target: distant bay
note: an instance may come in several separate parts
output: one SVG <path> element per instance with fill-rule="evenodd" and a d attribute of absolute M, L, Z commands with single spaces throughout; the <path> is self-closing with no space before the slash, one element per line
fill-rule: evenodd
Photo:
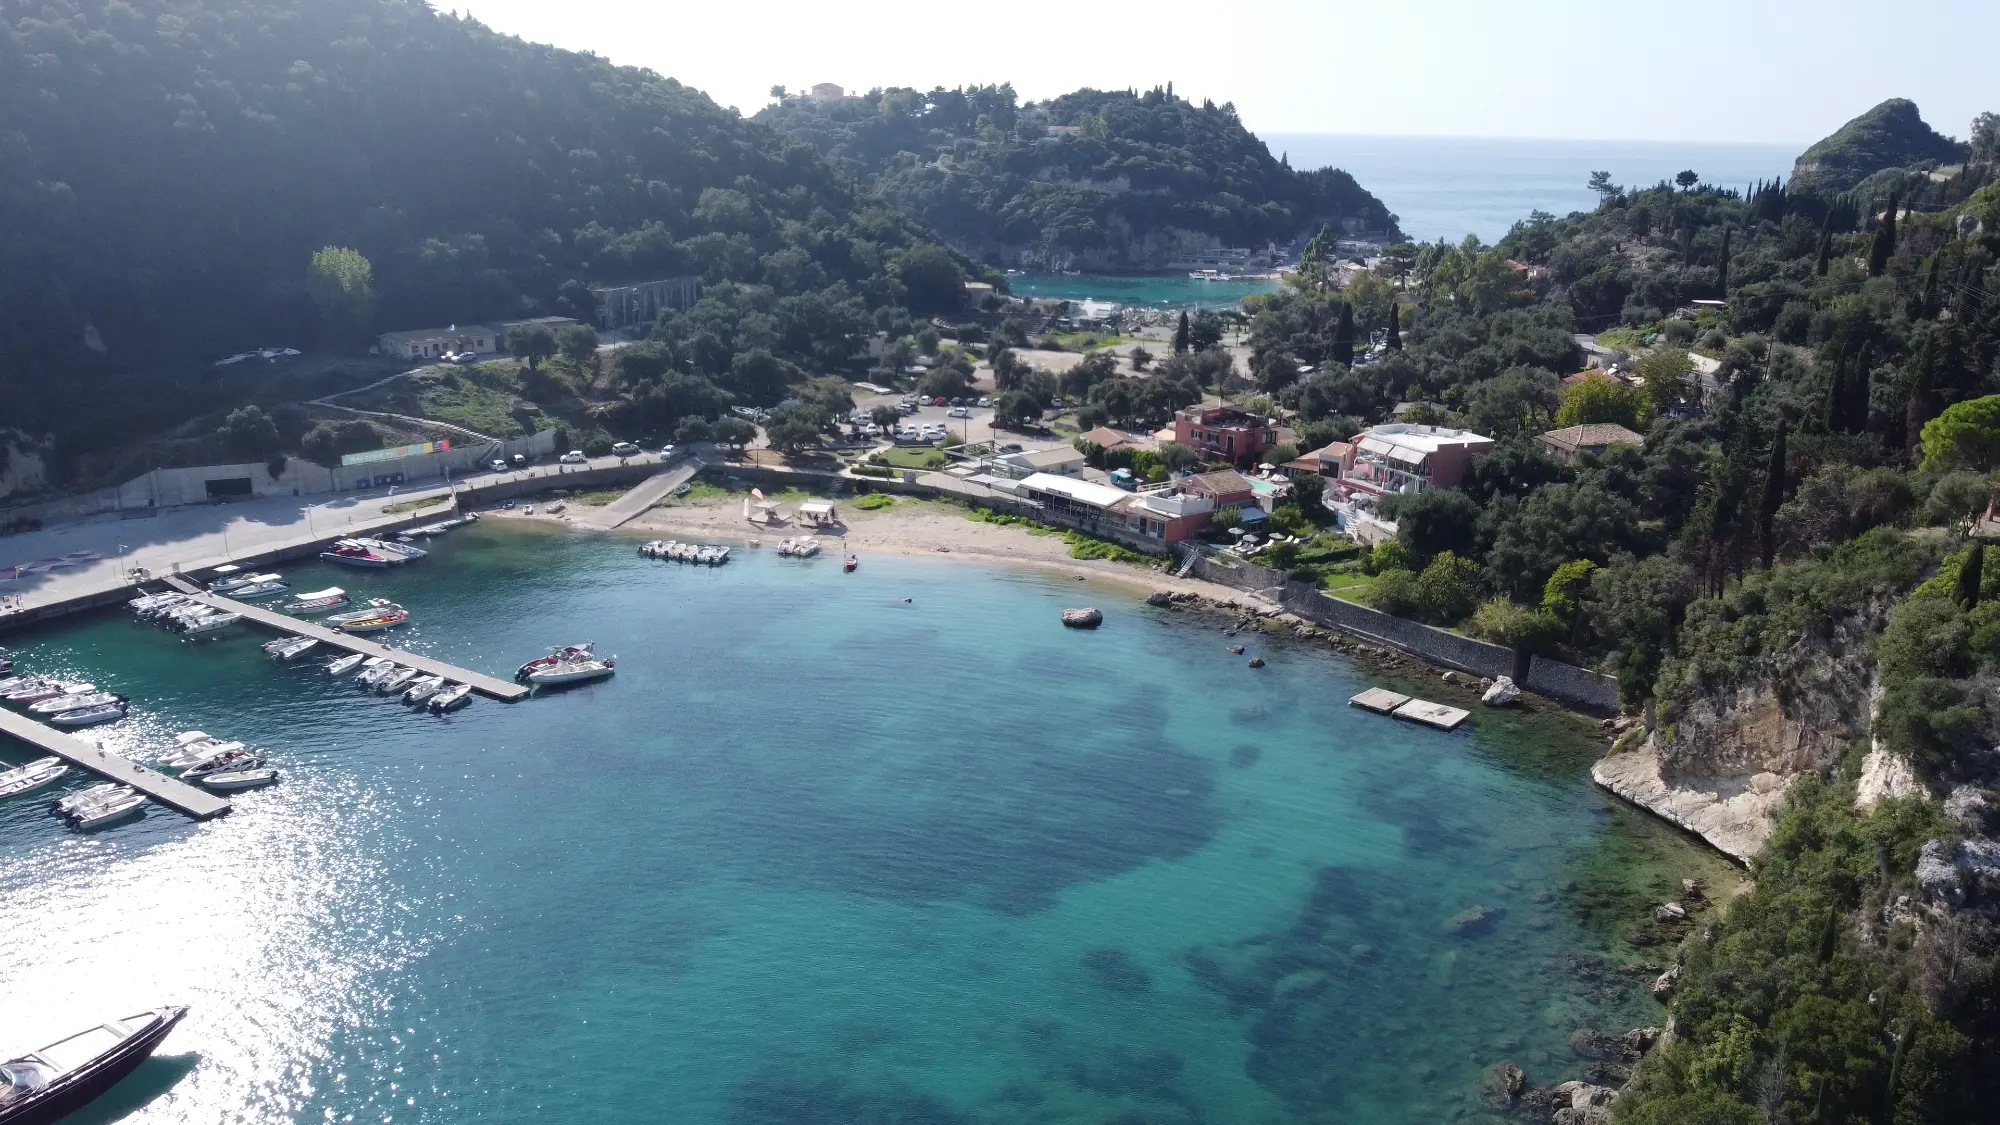
<path fill-rule="evenodd" d="M 1615 184 L 1649 186 L 1691 168 L 1706 182 L 1737 189 L 1757 179 L 1787 175 L 1803 144 L 1767 144 L 1268 133 L 1260 135 L 1274 154 L 1286 154 L 1293 168 L 1340 167 L 1397 214 L 1401 227 L 1412 239 L 1458 241 L 1471 232 L 1490 244 L 1537 208 L 1559 216 L 1596 206 L 1596 196 L 1585 186 L 1592 170 L 1609 170 Z"/>

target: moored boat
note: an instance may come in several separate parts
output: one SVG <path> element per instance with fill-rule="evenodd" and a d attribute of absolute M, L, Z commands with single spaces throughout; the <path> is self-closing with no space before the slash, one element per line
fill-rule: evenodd
<path fill-rule="evenodd" d="M 187 635 L 202 635 L 211 634 L 234 625 L 242 619 L 240 614 L 220 612 L 207 615 L 191 621 L 180 630 Z"/>
<path fill-rule="evenodd" d="M 417 678 L 408 685 L 402 695 L 403 703 L 412 705 L 421 704 L 442 689 L 445 683 L 444 677 L 437 675 L 425 675 Z"/>
<path fill-rule="evenodd" d="M 51 803 L 54 811 L 66 816 L 72 815 L 85 808 L 108 801 L 124 793 L 130 792 L 128 787 L 114 783 L 106 782 L 93 785 L 58 799 Z"/>
<path fill-rule="evenodd" d="M 244 750 L 245 744 L 240 741 L 225 741 L 210 738 L 178 748 L 162 759 L 161 765 L 170 768 L 190 767 L 226 753 Z"/>
<path fill-rule="evenodd" d="M 221 595 L 235 596 L 236 592 L 255 585 L 279 581 L 282 576 L 276 573 L 245 574 L 237 567 L 219 567 L 216 573 L 222 576 L 211 581 L 208 587 L 209 592 Z"/>
<path fill-rule="evenodd" d="M 290 587 L 282 581 L 271 580 L 248 585 L 230 592 L 229 597 L 238 600 L 260 600 L 288 592 Z"/>
<path fill-rule="evenodd" d="M 121 696 L 115 701 L 63 712 L 47 719 L 52 725 L 70 728 L 89 726 L 123 719 L 127 713 L 128 706 Z"/>
<path fill-rule="evenodd" d="M 128 789 L 105 801 L 86 806 L 71 815 L 72 825 L 79 830 L 88 831 L 112 824 L 139 813 L 147 803 L 148 797 Z"/>
<path fill-rule="evenodd" d="M 361 568 L 381 569 L 389 566 L 392 562 L 388 557 L 352 540 L 342 540 L 320 555 L 323 560 L 338 564 Z"/>
<path fill-rule="evenodd" d="M 64 696 L 84 694 L 95 690 L 94 685 L 86 683 L 78 684 L 43 680 L 17 689 L 5 696 L 6 701 L 19 705 L 30 705 L 46 700 Z"/>
<path fill-rule="evenodd" d="M 403 667 L 379 682 L 376 689 L 381 694 L 398 694 L 411 685 L 421 674 L 416 668 Z"/>
<path fill-rule="evenodd" d="M 366 658 L 363 654 L 353 653 L 336 659 L 329 663 L 326 670 L 330 675 L 341 676 L 350 672 L 363 663 Z"/>
<path fill-rule="evenodd" d="M 58 758 L 52 756 L 35 760 L 18 767 L 0 773 L 0 799 L 28 793 L 54 783 L 67 775 L 69 768 Z"/>
<path fill-rule="evenodd" d="M 265 651 L 275 659 L 285 663 L 295 660 L 320 644 L 319 638 L 291 636 L 265 645 Z"/>
<path fill-rule="evenodd" d="M 472 689 L 469 684 L 455 683 L 443 689 L 430 699 L 428 705 L 431 712 L 435 714 L 444 714 L 463 706 L 469 702 Z"/>
<path fill-rule="evenodd" d="M 234 791 L 258 787 L 276 782 L 279 777 L 277 769 L 263 767 L 210 774 L 199 779 L 202 786 L 219 791 Z"/>
<path fill-rule="evenodd" d="M 408 611 L 400 607 L 393 606 L 355 620 L 336 626 L 340 631 L 351 634 L 362 634 L 376 632 L 396 627 L 406 623 L 410 617 Z"/>
<path fill-rule="evenodd" d="M 91 691 L 54 697 L 34 703 L 27 708 L 32 714 L 53 714 L 117 700 L 119 697 L 112 693 Z"/>
<path fill-rule="evenodd" d="M 187 1013 L 185 1006 L 167 1006 L 106 1022 L 0 1064 L 0 1125 L 37 1125 L 55 1121 L 79 1110 L 110 1089 L 148 1058 Z"/>
<path fill-rule="evenodd" d="M 336 608 L 347 603 L 349 599 L 346 591 L 338 587 L 330 587 L 322 590 L 300 593 L 295 597 L 279 604 L 274 608 L 289 614 L 310 614 Z"/>
<path fill-rule="evenodd" d="M 546 686 L 573 684 L 608 677 L 615 673 L 615 657 L 599 659 L 594 658 L 567 660 L 529 672 L 528 679 L 532 684 Z"/>
<path fill-rule="evenodd" d="M 416 560 L 426 556 L 428 552 L 411 544 L 405 543 L 393 543 L 374 538 L 354 538 L 351 542 L 381 555 L 394 565 Z"/>
<path fill-rule="evenodd" d="M 215 774 L 255 768 L 263 765 L 262 756 L 253 751 L 237 749 L 215 755 L 189 766 L 181 775 L 183 781 L 194 781 Z"/>
<path fill-rule="evenodd" d="M 843 571 L 849 573 L 854 572 L 858 566 L 858 557 L 854 555 L 849 555 L 843 564 Z"/>
<path fill-rule="evenodd" d="M 526 663 L 517 670 L 515 677 L 516 681 L 526 681 L 535 670 L 551 667 L 566 660 L 590 659 L 593 649 L 591 642 L 557 647 L 551 650 L 549 654 Z"/>

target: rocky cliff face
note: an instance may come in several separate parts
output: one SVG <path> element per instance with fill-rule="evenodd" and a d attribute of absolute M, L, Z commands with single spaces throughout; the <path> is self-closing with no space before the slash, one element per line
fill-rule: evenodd
<path fill-rule="evenodd" d="M 1830 637 L 1808 637 L 1764 659 L 1731 690 L 1680 702 L 1672 722 L 1657 725 L 1593 766 L 1592 777 L 1602 787 L 1700 836 L 1725 853 L 1745 862 L 1763 850 L 1791 778 L 1803 772 L 1829 770 L 1852 741 L 1868 737 L 1875 695 L 1866 621 L 1857 617 L 1836 628 Z"/>

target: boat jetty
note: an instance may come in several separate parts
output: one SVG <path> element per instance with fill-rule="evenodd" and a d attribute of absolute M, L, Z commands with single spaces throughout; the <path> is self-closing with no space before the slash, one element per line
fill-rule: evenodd
<path fill-rule="evenodd" d="M 1448 731 L 1455 729 L 1469 717 L 1469 711 L 1419 699 L 1380 688 L 1371 688 L 1352 697 L 1349 702 L 1351 706 Z"/>

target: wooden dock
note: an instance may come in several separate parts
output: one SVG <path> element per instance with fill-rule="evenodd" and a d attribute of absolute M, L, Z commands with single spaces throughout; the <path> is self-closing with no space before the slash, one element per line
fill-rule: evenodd
<path fill-rule="evenodd" d="M 45 753 L 59 757 L 73 765 L 134 789 L 151 799 L 199 820 L 209 819 L 228 812 L 232 804 L 224 798 L 101 749 L 82 740 L 10 711 L 0 710 L 0 731 L 29 744 Z"/>
<path fill-rule="evenodd" d="M 1350 698 L 1350 705 L 1381 714 L 1447 731 L 1455 729 L 1469 717 L 1469 711 L 1415 698 L 1381 688 L 1371 688 Z"/>
<path fill-rule="evenodd" d="M 245 620 L 276 632 L 315 638 L 326 645 L 349 652 L 389 658 L 399 664 L 469 685 L 478 693 L 503 702 L 516 702 L 531 693 L 527 686 L 459 668 L 435 659 L 400 650 L 312 622 L 206 592 L 181 576 L 168 576 L 162 579 L 176 590 L 194 599 L 240 615 Z"/>

